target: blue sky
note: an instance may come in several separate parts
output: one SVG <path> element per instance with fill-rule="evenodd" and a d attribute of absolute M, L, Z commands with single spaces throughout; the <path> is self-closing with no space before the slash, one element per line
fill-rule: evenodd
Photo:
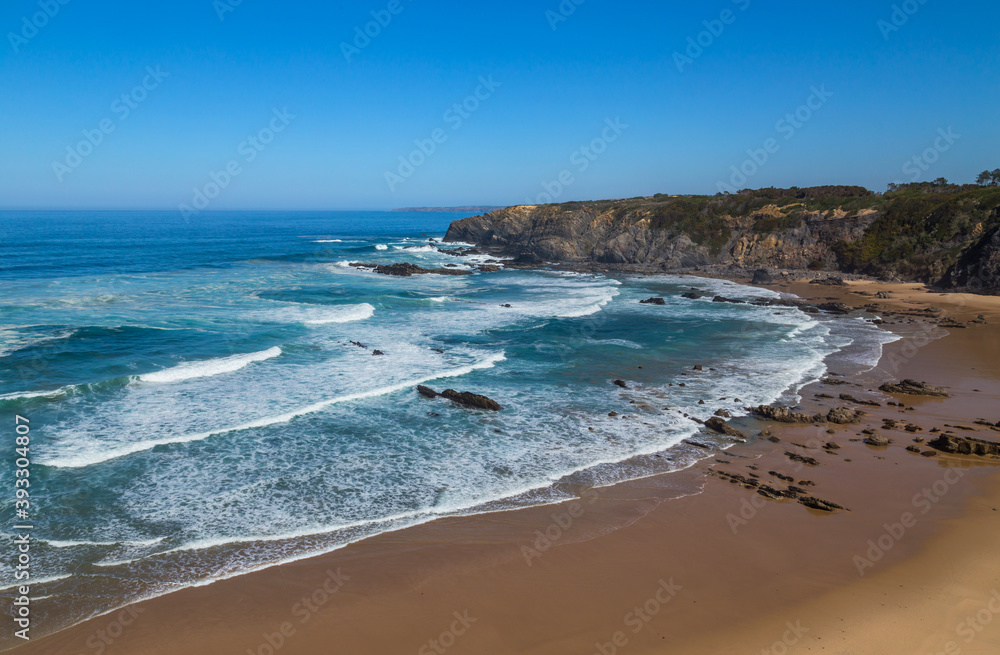
<path fill-rule="evenodd" d="M 0 10 L 0 208 L 176 209 L 201 203 L 208 209 L 347 209 L 561 201 L 670 193 L 712 193 L 734 182 L 734 167 L 747 171 L 744 187 L 858 183 L 880 191 L 890 181 L 943 178 L 970 183 L 981 169 L 1000 167 L 1000 27 L 1000 5 L 984 2 L 945 3 L 939 1 L 790 3 L 738 0 L 678 3 L 596 0 L 486 3 L 401 0 L 327 2 L 243 0 L 177 0 L 168 5 L 84 0 L 10 0 Z M 366 28 L 374 37 L 355 39 Z"/>

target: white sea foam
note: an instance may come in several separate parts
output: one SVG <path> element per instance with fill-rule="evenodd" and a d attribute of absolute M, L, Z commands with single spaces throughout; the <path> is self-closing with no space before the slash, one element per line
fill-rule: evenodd
<path fill-rule="evenodd" d="M 304 406 L 276 416 L 265 417 L 239 425 L 217 429 L 200 433 L 146 440 L 100 451 L 92 449 L 74 454 L 38 460 L 41 464 L 58 468 L 81 468 L 144 451 L 163 445 L 200 441 L 215 435 L 248 430 L 278 424 L 286 423 L 298 417 L 321 411 L 333 405 L 385 395 L 413 388 L 417 385 L 439 379 L 466 375 L 474 371 L 493 367 L 496 363 L 506 360 L 503 352 L 493 354 L 476 363 L 435 373 L 420 378 L 356 393 L 343 395 Z"/>
<path fill-rule="evenodd" d="M 344 241 L 340 239 L 325 239 L 323 240 L 314 240 L 313 243 L 340 243 Z"/>
<path fill-rule="evenodd" d="M 161 537 L 142 541 L 123 541 L 99 542 L 82 540 L 78 541 L 68 541 L 39 539 L 39 541 L 44 541 L 54 548 L 67 548 L 93 546 L 151 546 L 164 541 L 167 537 Z"/>
<path fill-rule="evenodd" d="M 0 394 L 0 400 L 11 400 L 27 398 L 46 397 L 53 397 L 68 393 L 74 389 L 71 385 L 54 390 L 37 392 L 17 392 L 5 394 Z"/>
<path fill-rule="evenodd" d="M 242 354 L 202 361 L 187 362 L 171 368 L 138 376 L 140 381 L 150 383 L 171 383 L 196 378 L 207 377 L 234 372 L 244 368 L 252 363 L 263 361 L 280 356 L 283 352 L 278 346 L 263 351 L 246 354 Z"/>
<path fill-rule="evenodd" d="M 393 246 L 393 249 L 398 250 L 416 253 L 434 253 L 438 252 L 437 248 L 433 246 L 429 245 L 424 245 L 420 246 Z"/>
<path fill-rule="evenodd" d="M 376 244 L 375 247 L 376 250 L 383 251 L 388 250 L 388 245 L 382 244 Z"/>
<path fill-rule="evenodd" d="M 368 303 L 363 303 L 352 305 L 302 305 L 288 302 L 288 306 L 260 313 L 260 318 L 267 322 L 292 323 L 302 323 L 306 325 L 321 325 L 354 322 L 371 318 L 375 312 L 375 307 Z"/>

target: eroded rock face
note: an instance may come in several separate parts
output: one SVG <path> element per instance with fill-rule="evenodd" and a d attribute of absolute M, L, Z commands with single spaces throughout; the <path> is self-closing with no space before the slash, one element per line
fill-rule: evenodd
<path fill-rule="evenodd" d="M 885 383 L 879 387 L 880 390 L 887 393 L 913 395 L 943 397 L 949 397 L 948 392 L 943 388 L 929 385 L 925 382 L 921 382 L 910 379 L 905 379 L 898 383 Z"/>
<path fill-rule="evenodd" d="M 974 293 L 996 295 L 1000 294 L 1000 227 L 996 227 L 985 235 L 963 255 L 938 283 L 940 287 L 968 291 Z"/>
<path fill-rule="evenodd" d="M 967 437 L 961 437 L 956 435 L 944 434 L 928 444 L 931 447 L 946 453 L 981 456 L 986 457 L 1000 457 L 1000 443 L 993 442 Z"/>

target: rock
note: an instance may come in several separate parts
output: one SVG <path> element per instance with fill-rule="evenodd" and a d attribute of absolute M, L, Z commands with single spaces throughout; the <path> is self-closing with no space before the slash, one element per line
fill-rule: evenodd
<path fill-rule="evenodd" d="M 741 440 L 746 441 L 747 437 L 741 432 L 730 426 L 722 419 L 718 417 L 712 417 L 704 423 L 706 427 L 716 432 Z"/>
<path fill-rule="evenodd" d="M 504 304 L 498 305 L 503 308 L 512 308 L 512 305 L 508 303 L 506 303 Z"/>
<path fill-rule="evenodd" d="M 608 413 L 608 416 L 612 418 L 618 417 L 620 415 L 616 412 L 613 411 Z"/>
<path fill-rule="evenodd" d="M 904 379 L 899 384 L 885 383 L 879 387 L 880 390 L 887 393 L 913 395 L 943 397 L 949 397 L 948 391 L 941 387 L 936 387 L 929 385 L 925 382 L 920 382 L 910 379 Z"/>
<path fill-rule="evenodd" d="M 817 498 L 815 497 L 807 496 L 798 498 L 798 502 L 813 509 L 828 512 L 833 512 L 839 510 L 845 510 L 845 508 L 835 503 Z"/>
<path fill-rule="evenodd" d="M 796 480 L 790 476 L 784 475 L 775 471 L 769 471 L 769 475 L 779 479 L 786 482 L 793 482 Z"/>
<path fill-rule="evenodd" d="M 720 295 L 713 298 L 713 302 L 720 303 L 743 304 L 747 304 L 746 300 L 732 299 L 728 298 Z"/>
<path fill-rule="evenodd" d="M 875 298 L 882 299 L 888 299 L 891 297 L 889 293 L 885 291 L 880 291 L 875 294 Z"/>
<path fill-rule="evenodd" d="M 840 394 L 840 399 L 846 401 L 866 406 L 875 407 L 881 407 L 881 404 L 875 401 L 859 399 L 849 394 Z"/>
<path fill-rule="evenodd" d="M 865 438 L 864 443 L 870 446 L 877 447 L 888 447 L 890 444 L 890 440 L 878 433 L 875 433 Z"/>
<path fill-rule="evenodd" d="M 821 380 L 821 383 L 827 385 L 839 386 L 848 384 L 847 381 L 831 377 L 828 377 Z"/>
<path fill-rule="evenodd" d="M 907 424 L 905 427 L 905 431 L 912 433 L 920 432 L 923 431 L 923 428 L 914 424 Z"/>
<path fill-rule="evenodd" d="M 653 297 L 646 300 L 641 300 L 639 304 L 662 305 L 666 305 L 665 299 L 660 297 Z"/>
<path fill-rule="evenodd" d="M 715 416 L 723 418 L 731 418 L 732 416 L 728 410 L 724 409 L 718 409 L 714 414 Z"/>
<path fill-rule="evenodd" d="M 683 294 L 682 293 L 682 298 L 689 299 L 700 299 L 704 296 L 703 295 L 693 292 L 687 292 Z"/>
<path fill-rule="evenodd" d="M 815 279 L 809 282 L 811 284 L 833 286 L 848 286 L 844 279 L 836 276 L 827 276 L 829 277 Z"/>
<path fill-rule="evenodd" d="M 383 351 L 376 349 L 372 352 L 373 356 L 384 356 L 385 354 Z"/>
<path fill-rule="evenodd" d="M 765 269 L 759 269 L 754 272 L 751 284 L 756 285 L 769 285 L 774 283 L 774 279 L 770 273 L 770 272 Z"/>
<path fill-rule="evenodd" d="M 786 408 L 762 405 L 754 408 L 749 408 L 749 411 L 758 418 L 765 420 L 770 420 L 785 423 L 813 423 L 823 420 L 822 415 L 816 415 L 812 416 L 802 413 L 794 412 Z"/>
<path fill-rule="evenodd" d="M 1000 443 L 967 437 L 962 437 L 949 434 L 943 434 L 927 445 L 945 453 L 994 457 L 1000 457 Z"/>
<path fill-rule="evenodd" d="M 626 383 L 622 380 L 615 380 L 614 379 L 613 384 L 624 389 L 628 388 Z"/>
<path fill-rule="evenodd" d="M 697 371 L 703 371 L 703 366 L 699 364 L 700 365 L 695 365 L 692 370 Z"/>
<path fill-rule="evenodd" d="M 914 445 L 906 446 L 906 450 L 913 453 L 920 454 L 921 450 L 918 446 Z"/>
<path fill-rule="evenodd" d="M 368 348 L 363 344 L 359 342 L 353 341 L 349 341 L 350 344 L 360 347 L 364 349 Z"/>
<path fill-rule="evenodd" d="M 851 308 L 843 302 L 828 302 L 817 305 L 818 309 L 831 313 L 845 315 L 851 313 Z"/>
<path fill-rule="evenodd" d="M 819 462 L 815 459 L 811 457 L 805 456 L 800 455 L 786 450 L 785 454 L 790 460 L 808 465 L 809 466 L 818 466 Z"/>
<path fill-rule="evenodd" d="M 829 451 L 838 450 L 841 448 L 839 445 L 833 442 L 829 442 L 823 446 L 824 449 Z"/>
<path fill-rule="evenodd" d="M 831 409 L 827 416 L 827 420 L 832 423 L 839 424 L 847 424 L 858 423 L 865 414 L 865 413 L 858 410 L 853 410 L 843 407 L 839 407 Z"/>
<path fill-rule="evenodd" d="M 499 411 L 503 408 L 497 402 L 485 396 L 469 392 L 458 392 L 451 389 L 447 389 L 439 395 L 464 406 L 476 409 L 481 409 L 493 411 Z"/>
<path fill-rule="evenodd" d="M 418 385 L 417 388 L 418 393 L 422 396 L 433 399 L 438 397 L 439 395 L 437 392 L 430 388 L 422 385 Z"/>
<path fill-rule="evenodd" d="M 497 272 L 502 270 L 500 266 L 492 264 L 481 264 L 475 267 L 479 271 L 485 273 Z"/>
<path fill-rule="evenodd" d="M 373 267 L 357 262 L 353 262 L 349 265 L 358 268 L 370 269 L 379 274 L 391 276 L 404 277 L 425 274 L 452 275 L 471 275 L 473 271 L 444 268 L 427 269 L 410 263 L 397 263 L 385 265 L 376 265 Z"/>
<path fill-rule="evenodd" d="M 921 455 L 925 457 L 936 457 L 938 453 L 934 451 L 930 450 L 926 451 L 921 452 Z"/>

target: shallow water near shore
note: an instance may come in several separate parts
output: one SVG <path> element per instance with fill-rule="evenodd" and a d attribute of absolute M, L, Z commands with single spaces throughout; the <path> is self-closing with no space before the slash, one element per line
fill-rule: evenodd
<path fill-rule="evenodd" d="M 457 245 L 437 243 L 454 215 L 350 213 L 209 213 L 186 222 L 169 213 L 3 213 L 0 312 L 0 415 L 31 418 L 35 534 L 33 575 L 42 623 L 49 632 L 132 601 L 329 551 L 372 535 L 445 516 L 556 502 L 587 486 L 599 486 L 688 466 L 707 453 L 683 442 L 688 439 L 725 447 L 683 414 L 706 420 L 721 407 L 740 417 L 745 406 L 795 399 L 796 390 L 831 369 L 847 374 L 873 367 L 890 335 L 863 320 L 809 315 L 794 309 L 710 302 L 715 293 L 734 298 L 776 297 L 773 292 L 716 280 L 671 276 L 617 277 L 546 270 L 513 270 L 457 276 L 384 277 L 347 264 L 401 262 L 471 270 L 489 256 L 447 254 Z M 416 395 L 416 384 L 487 394 L 505 408 L 499 413 L 478 412 Z M 9 562 L 2 563 L 2 588 L 14 584 Z M 694 287 L 709 297 L 696 301 L 679 297 Z M 13 525 L 13 506 L 4 504 L 4 525 Z M 652 296 L 665 298 L 665 306 L 638 303 Z"/>

